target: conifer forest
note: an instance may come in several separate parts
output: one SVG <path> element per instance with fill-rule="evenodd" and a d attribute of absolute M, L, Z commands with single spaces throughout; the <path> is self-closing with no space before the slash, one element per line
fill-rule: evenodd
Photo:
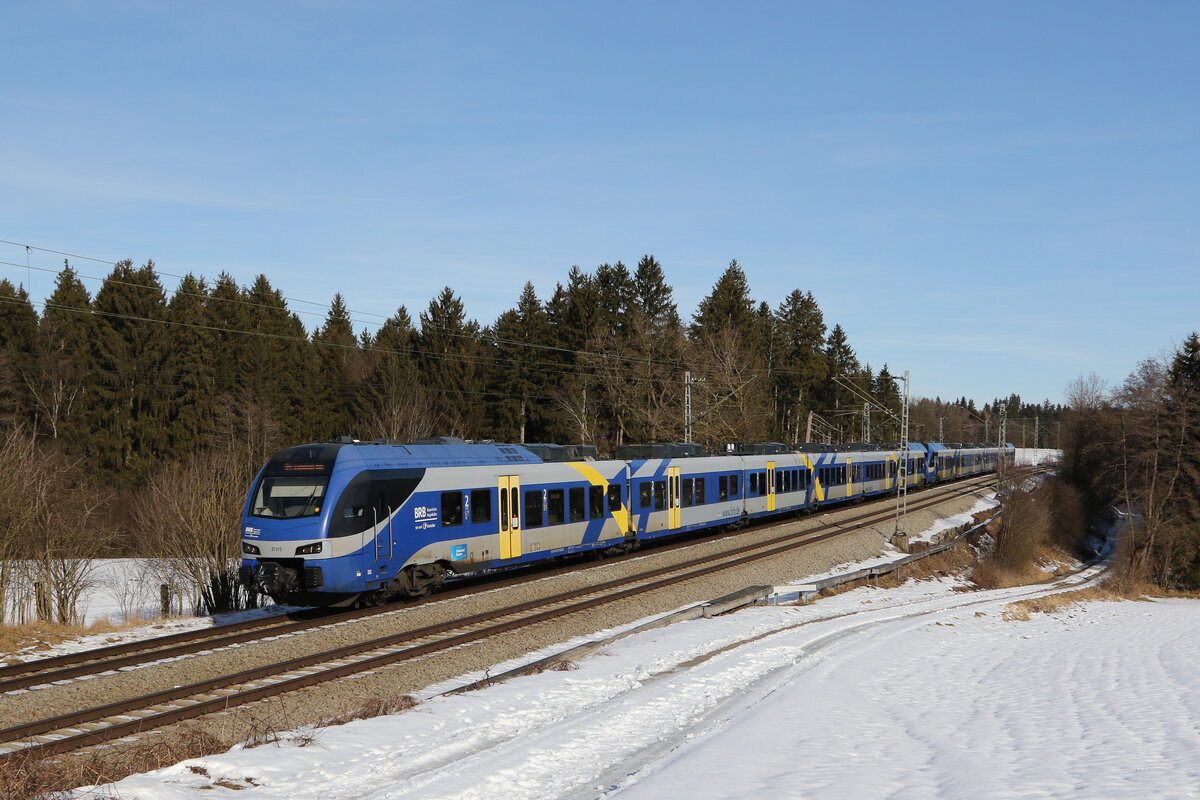
<path fill-rule="evenodd" d="M 897 441 L 901 385 L 887 363 L 875 368 L 858 360 L 846 330 L 824 315 L 812 291 L 779 289 L 774 303 L 753 298 L 744 270 L 733 260 L 689 319 L 678 308 L 659 261 L 647 254 L 632 270 L 617 261 L 589 272 L 574 266 L 545 299 L 527 282 L 512 306 L 487 325 L 472 319 L 454 288 L 446 287 L 422 309 L 399 308 L 381 324 L 357 321 L 340 293 L 308 324 L 264 274 L 244 286 L 225 272 L 213 279 L 190 274 L 166 284 L 153 263 L 120 262 L 106 275 L 85 275 L 66 261 L 46 302 L 36 306 L 22 286 L 0 279 L 0 413 L 4 434 L 0 465 L 6 475 L 38 476 L 19 482 L 1 514 L 0 562 L 8 555 L 74 551 L 183 557 L 198 540 L 225 542 L 195 565 L 197 592 L 225 593 L 208 578 L 236 555 L 236 513 L 250 479 L 269 455 L 284 446 L 339 437 L 408 441 L 429 435 L 500 441 L 594 444 L 603 457 L 619 445 L 683 440 L 685 378 L 690 372 L 694 440 L 715 451 L 732 441 L 861 441 L 867 437 L 863 407 L 870 401 L 870 441 Z M 912 399 L 910 439 L 993 442 L 1001 404 L 1008 414 L 1008 439 L 1024 446 L 1054 446 L 1059 406 L 1026 403 L 1014 395 L 979 406 L 969 399 Z M 35 597 L 40 615 L 71 617 L 71 598 Z"/>

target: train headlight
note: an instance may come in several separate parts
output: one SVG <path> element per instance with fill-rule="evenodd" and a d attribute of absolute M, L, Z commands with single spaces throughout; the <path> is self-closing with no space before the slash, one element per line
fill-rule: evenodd
<path fill-rule="evenodd" d="M 314 543 L 298 547 L 295 552 L 296 555 L 308 555 L 321 553 L 323 548 L 323 543 L 321 542 Z"/>
<path fill-rule="evenodd" d="M 242 542 L 242 553 L 250 555 L 259 555 L 261 552 L 259 547 L 250 543 Z"/>

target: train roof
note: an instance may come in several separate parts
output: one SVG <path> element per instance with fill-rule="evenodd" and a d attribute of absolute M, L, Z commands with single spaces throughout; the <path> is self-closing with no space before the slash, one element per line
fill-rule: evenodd
<path fill-rule="evenodd" d="M 361 442 L 345 441 L 313 443 L 286 448 L 273 455 L 265 467 L 269 474 L 330 474 L 335 462 L 342 464 L 357 462 L 364 465 L 383 464 L 418 467 L 481 466 L 510 463 L 517 464 L 532 464 L 543 463 L 542 459 L 527 449 L 519 445 L 491 443 L 481 444 L 454 443 L 448 444 L 401 444 L 394 442 Z"/>

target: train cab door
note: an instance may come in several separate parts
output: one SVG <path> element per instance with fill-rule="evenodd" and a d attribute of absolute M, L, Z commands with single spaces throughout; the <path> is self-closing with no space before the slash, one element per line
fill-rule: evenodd
<path fill-rule="evenodd" d="M 767 509 L 770 513 L 776 510 L 776 466 L 774 461 L 767 463 L 766 487 L 767 491 Z"/>
<path fill-rule="evenodd" d="M 518 558 L 522 553 L 521 537 L 520 482 L 519 476 L 500 476 L 498 480 L 498 518 L 500 542 L 500 559 Z"/>
<path fill-rule="evenodd" d="M 375 517 L 374 553 L 376 562 L 386 562 L 392 558 L 393 551 L 392 520 L 392 510 L 388 504 L 383 492 L 375 492 L 373 509 Z"/>
<path fill-rule="evenodd" d="M 667 485 L 668 529 L 675 530 L 681 527 L 681 467 L 667 467 Z"/>

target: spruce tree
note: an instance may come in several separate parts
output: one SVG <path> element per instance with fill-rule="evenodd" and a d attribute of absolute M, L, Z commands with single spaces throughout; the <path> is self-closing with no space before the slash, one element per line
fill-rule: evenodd
<path fill-rule="evenodd" d="M 756 350 L 759 343 L 760 321 L 756 315 L 754 302 L 750 296 L 749 286 L 745 274 L 736 260 L 732 260 L 713 288 L 712 292 L 700 302 L 691 327 L 692 338 L 698 340 L 725 330 L 731 330 Z"/>
<path fill-rule="evenodd" d="M 38 329 L 38 362 L 31 388 L 39 432 L 50 438 L 60 440 L 74 453 L 88 452 L 92 446 L 90 429 L 81 412 L 94 390 L 96 376 L 90 351 L 97 327 L 97 318 L 93 316 L 91 298 L 74 270 L 64 261 L 64 268 L 57 276 L 55 289 L 47 300 Z"/>
<path fill-rule="evenodd" d="M 515 308 L 502 313 L 492 328 L 494 347 L 494 391 L 498 399 L 495 433 L 499 437 L 520 442 L 544 440 L 549 432 L 545 428 L 546 411 L 545 400 L 548 392 L 547 351 L 545 347 L 551 340 L 549 319 L 531 282 L 526 282 Z M 550 380 L 557 382 L 558 376 L 550 373 Z"/>
<path fill-rule="evenodd" d="M 828 377 L 829 366 L 824 353 L 826 329 L 822 313 L 810 290 L 806 293 L 796 289 L 781 303 L 776 313 L 775 336 L 776 369 L 774 379 L 780 405 L 779 426 L 792 437 L 787 441 L 798 441 L 810 411 L 817 410 L 817 392 Z"/>
<path fill-rule="evenodd" d="M 250 381 L 250 366 L 247 362 L 247 352 L 250 348 L 246 331 L 250 324 L 251 309 L 247 306 L 244 294 L 234 278 L 226 272 L 222 272 L 216 280 L 206 300 L 206 315 L 214 329 L 211 346 L 213 351 L 214 364 L 218 365 L 214 375 L 214 390 L 225 406 L 227 399 L 247 391 Z"/>
<path fill-rule="evenodd" d="M 554 366 L 559 373 L 558 385 L 551 391 L 552 400 L 548 405 L 554 413 L 550 439 L 562 443 L 579 443 L 594 444 L 598 431 L 596 410 L 601 406 L 595 372 L 597 365 L 588 353 L 602 348 L 605 342 L 600 296 L 594 279 L 574 265 L 569 272 L 566 286 L 559 284 L 546 306 L 552 343 L 559 350 L 551 352 Z"/>
<path fill-rule="evenodd" d="M 284 444 L 321 438 L 317 421 L 312 413 L 309 396 L 316 367 L 315 353 L 302 323 L 288 308 L 283 294 L 272 286 L 266 276 L 260 274 L 244 293 L 245 322 L 241 356 L 246 374 L 246 401 L 256 406 L 254 413 L 260 419 L 244 418 L 245 422 L 257 426 L 254 434 L 263 449 L 274 449 Z"/>
<path fill-rule="evenodd" d="M 357 386 L 356 376 L 361 360 L 349 313 L 342 296 L 339 292 L 334 297 L 323 326 L 313 334 L 318 369 L 314 389 L 309 399 L 307 411 L 312 419 L 312 428 L 318 439 L 355 434 L 353 419 Z"/>
<path fill-rule="evenodd" d="M 0 279 L 0 420 L 9 424 L 32 423 L 34 418 L 30 382 L 34 374 L 38 318 L 23 287 L 15 287 L 6 279 Z"/>
<path fill-rule="evenodd" d="M 92 365 L 96 372 L 96 391 L 84 412 L 90 424 L 97 468 L 125 484 L 136 484 L 153 469 L 167 445 L 166 422 L 171 387 L 162 369 L 168 338 L 163 322 L 166 316 L 166 297 L 151 260 L 137 269 L 129 259 L 116 265 L 97 293 L 93 306 L 98 319 L 91 351 Z"/>
<path fill-rule="evenodd" d="M 835 411 L 854 406 L 858 402 L 851 391 L 837 382 L 838 378 L 846 379 L 859 376 L 862 370 L 854 351 L 850 346 L 845 332 L 839 324 L 835 324 L 826 341 L 825 356 L 829 377 L 824 386 L 822 393 L 822 399 L 827 411 Z"/>
<path fill-rule="evenodd" d="M 639 262 L 633 278 L 633 306 L 636 312 L 643 315 L 653 329 L 672 328 L 680 326 L 680 321 L 672 290 L 667 283 L 660 263 L 651 255 L 645 255 Z"/>
<path fill-rule="evenodd" d="M 436 432 L 442 435 L 472 437 L 481 434 L 482 414 L 479 399 L 479 327 L 476 322 L 467 320 L 463 303 L 450 287 L 445 287 L 420 316 L 420 327 L 416 337 L 417 365 L 422 382 L 432 394 Z"/>
<path fill-rule="evenodd" d="M 216 385 L 216 355 L 214 343 L 217 335 L 208 304 L 209 298 L 207 286 L 203 278 L 188 274 L 182 278 L 167 307 L 168 337 L 163 360 L 163 377 L 171 389 L 166 424 L 166 435 L 169 451 L 181 457 L 193 451 L 212 434 L 215 417 L 214 400 Z M 233 367 L 229 364 L 222 364 L 225 370 Z"/>
<path fill-rule="evenodd" d="M 415 360 L 415 333 L 408 310 L 402 305 L 378 330 L 364 349 L 367 379 L 357 399 L 356 418 L 367 436 L 390 440 L 407 441 L 434 434 L 431 401 L 431 394 L 420 379 Z"/>

